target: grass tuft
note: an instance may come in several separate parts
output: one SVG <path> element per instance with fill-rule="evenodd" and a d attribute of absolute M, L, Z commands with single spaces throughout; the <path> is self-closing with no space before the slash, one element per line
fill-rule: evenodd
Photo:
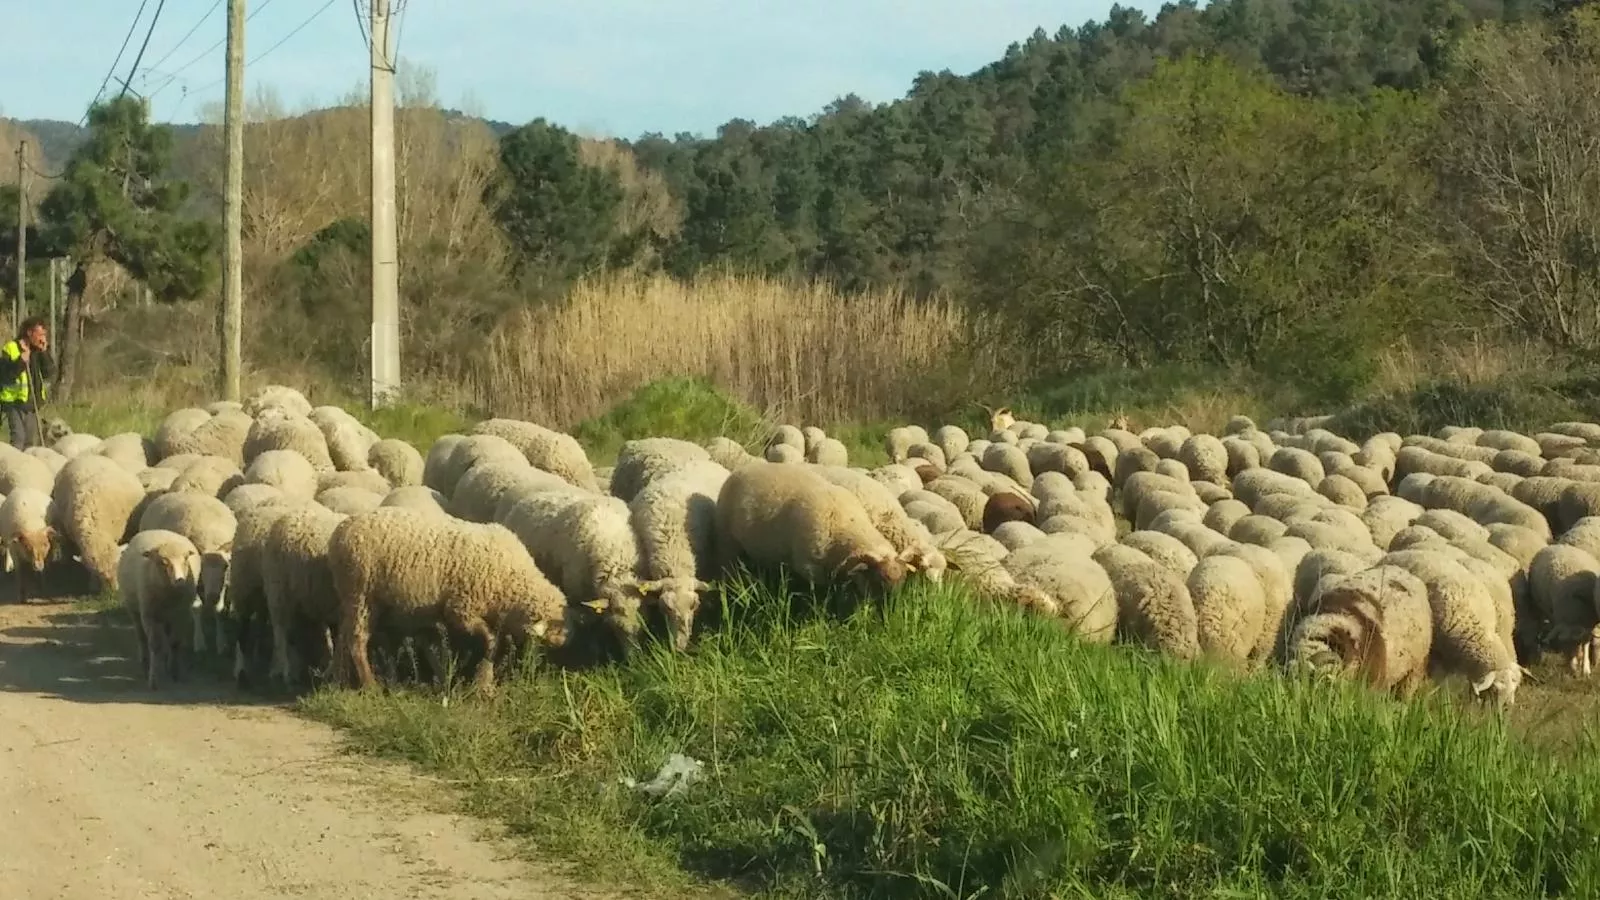
<path fill-rule="evenodd" d="M 957 588 L 920 586 L 845 618 L 788 601 L 788 591 L 745 581 L 728 588 L 721 627 L 684 656 L 648 649 L 626 665 L 580 673 L 539 671 L 517 675 L 492 701 L 443 703 L 437 691 L 319 692 L 304 701 L 307 711 L 346 727 L 366 749 L 412 759 L 465 783 L 480 811 L 506 819 L 545 851 L 562 852 L 608 877 L 682 887 L 678 869 L 775 897 L 840 897 L 1594 896 L 1600 887 L 1600 776 L 1589 762 L 1562 763 L 1439 698 L 1403 704 L 1352 687 L 1301 682 L 1273 674 L 1245 677 L 1130 650 L 1084 645 L 1052 623 L 977 604 Z M 703 760 L 708 779 L 674 800 L 647 800 L 616 783 L 625 774 L 645 782 L 673 751 Z"/>

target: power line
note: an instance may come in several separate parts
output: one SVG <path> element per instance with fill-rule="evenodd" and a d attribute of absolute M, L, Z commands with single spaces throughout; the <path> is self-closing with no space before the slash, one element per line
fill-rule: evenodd
<path fill-rule="evenodd" d="M 25 159 L 22 164 L 27 168 L 29 172 L 46 180 L 57 180 L 61 178 L 66 174 L 65 170 L 59 173 L 49 173 L 41 170 L 35 167 Z"/>
<path fill-rule="evenodd" d="M 292 38 L 333 5 L 336 0 L 329 0 L 298 25 L 266 50 L 246 63 L 246 67 L 257 64 L 264 58 Z M 208 90 L 225 81 L 225 77 L 216 80 L 196 90 L 195 93 L 201 93 Z"/>
<path fill-rule="evenodd" d="M 149 93 L 148 97 L 153 98 L 163 90 L 179 79 L 181 74 L 207 57 L 226 41 L 225 35 L 214 43 L 169 74 L 167 79 Z M 264 1 L 246 16 L 247 23 L 271 4 L 274 0 L 262 0 Z"/>
<path fill-rule="evenodd" d="M 194 34 L 216 11 L 221 5 L 224 0 L 214 0 L 212 5 L 179 40 L 169 51 L 149 67 L 147 71 L 160 69 L 161 65 L 189 40 Z"/>
<path fill-rule="evenodd" d="M 146 51 L 154 30 L 164 6 L 165 0 L 159 0 L 145 37 L 130 69 L 129 77 L 122 84 L 122 89 L 118 95 L 118 100 L 125 96 L 131 82 Z"/>
<path fill-rule="evenodd" d="M 140 6 L 119 50 L 99 88 L 89 105 L 90 110 L 98 102 L 106 87 L 109 83 L 136 28 L 148 0 L 141 0 Z M 77 125 L 81 128 L 86 123 L 89 115 L 89 109 L 87 109 Z"/>

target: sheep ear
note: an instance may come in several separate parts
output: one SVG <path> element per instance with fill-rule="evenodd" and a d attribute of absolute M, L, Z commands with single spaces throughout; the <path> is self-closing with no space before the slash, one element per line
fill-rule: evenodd
<path fill-rule="evenodd" d="M 1534 672 L 1524 666 L 1518 666 L 1524 678 L 1532 682 L 1537 683 L 1538 679 Z"/>
<path fill-rule="evenodd" d="M 1481 680 L 1472 683 L 1472 688 L 1475 695 L 1481 694 L 1488 690 L 1495 683 L 1495 673 L 1491 672 L 1484 676 Z"/>
<path fill-rule="evenodd" d="M 609 608 L 609 601 L 605 599 L 593 599 L 595 600 L 583 601 L 581 605 L 585 606 L 596 613 L 602 613 Z"/>
<path fill-rule="evenodd" d="M 657 592 L 664 588 L 664 582 L 660 580 L 649 580 L 637 584 L 634 588 L 641 596 Z"/>
<path fill-rule="evenodd" d="M 713 590 L 713 585 L 705 581 L 694 579 L 692 585 L 693 589 L 697 592 L 707 592 Z"/>
<path fill-rule="evenodd" d="M 848 578 L 867 570 L 871 564 L 871 559 L 863 553 L 848 558 L 839 568 L 837 577 Z"/>

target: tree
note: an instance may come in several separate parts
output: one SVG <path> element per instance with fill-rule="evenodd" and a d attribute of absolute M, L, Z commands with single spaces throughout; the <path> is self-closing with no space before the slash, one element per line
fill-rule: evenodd
<path fill-rule="evenodd" d="M 1151 76 L 1128 87 L 1107 115 L 1105 129 L 1071 147 L 1068 161 L 1042 169 L 1032 199 L 999 238 L 985 243 L 987 274 L 1035 333 L 1054 336 L 1057 350 L 1070 347 L 1136 367 L 1171 361 L 1284 371 L 1318 392 L 1345 393 L 1361 380 L 1362 353 L 1425 309 L 1429 248 L 1411 239 L 1431 189 L 1412 164 L 1431 118 L 1425 102 L 1384 91 L 1363 102 L 1298 98 L 1219 56 L 1190 56 L 1159 63 Z"/>
<path fill-rule="evenodd" d="M 615 173 L 607 168 L 583 164 L 577 136 L 540 118 L 507 134 L 500 139 L 501 175 L 488 189 L 487 199 L 516 254 L 515 268 L 521 273 L 546 277 L 559 282 L 592 270 L 626 267 L 639 247 L 638 236 L 619 232 L 617 215 L 626 195 Z"/>
<path fill-rule="evenodd" d="M 187 197 L 188 184 L 167 177 L 173 147 L 171 129 L 147 123 L 141 103 L 129 96 L 94 105 L 89 112 L 89 139 L 72 153 L 62 177 L 40 204 L 42 254 L 72 256 L 77 269 L 69 276 L 63 333 L 59 337 L 60 360 L 56 390 L 62 399 L 69 398 L 80 362 L 87 268 L 105 260 L 118 264 L 148 286 L 159 301 L 172 302 L 196 299 L 209 288 L 218 275 L 218 231 L 213 223 L 188 218 L 179 212 Z"/>
<path fill-rule="evenodd" d="M 1600 353 L 1600 97 L 1594 90 L 1600 75 L 1600 12 L 1579 9 L 1558 28 L 1544 22 L 1481 29 L 1460 44 L 1455 80 L 1448 86 L 1436 162 L 1444 192 L 1447 234 L 1454 241 L 1463 292 L 1496 321 L 1555 347 L 1591 356 Z"/>

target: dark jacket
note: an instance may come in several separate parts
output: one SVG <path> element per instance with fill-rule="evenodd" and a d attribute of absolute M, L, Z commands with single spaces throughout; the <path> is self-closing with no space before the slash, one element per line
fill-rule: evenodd
<path fill-rule="evenodd" d="M 54 365 L 49 351 L 33 351 L 28 361 L 30 389 L 42 384 L 47 385 L 54 375 Z M 11 385 L 17 381 L 23 370 L 24 363 L 22 359 L 12 360 L 0 353 L 0 386 Z M 32 396 L 37 399 L 39 395 L 34 389 Z"/>

